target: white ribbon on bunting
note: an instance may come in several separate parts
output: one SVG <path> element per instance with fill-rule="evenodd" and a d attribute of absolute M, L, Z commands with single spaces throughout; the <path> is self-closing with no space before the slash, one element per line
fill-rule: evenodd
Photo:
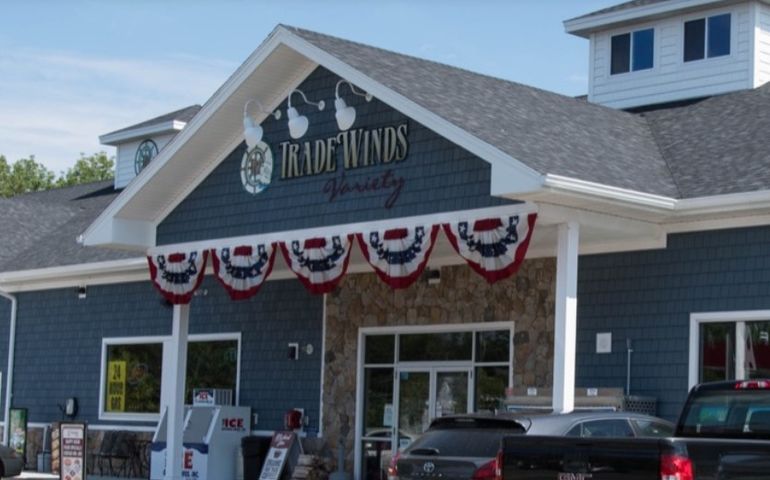
<path fill-rule="evenodd" d="M 349 235 L 337 235 L 285 242 L 281 243 L 282 252 L 289 267 L 310 292 L 316 294 L 322 294 L 332 292 L 347 271 L 353 236 Z"/>
<path fill-rule="evenodd" d="M 203 280 L 208 252 L 204 250 L 203 252 L 195 251 L 187 253 L 174 253 L 167 255 L 159 254 L 147 256 L 151 279 L 154 285 L 171 304 L 188 304 L 191 300 L 194 293 Z"/>
<path fill-rule="evenodd" d="M 425 268 L 439 231 L 439 225 L 425 226 L 424 225 L 403 228 L 375 230 L 357 234 L 358 243 L 365 257 L 382 281 L 394 289 L 407 288 L 417 280 Z"/>
<path fill-rule="evenodd" d="M 241 300 L 250 298 L 257 293 L 272 271 L 275 257 L 275 244 L 244 245 L 235 247 L 225 247 L 211 250 L 214 274 L 227 291 L 232 300 Z"/>

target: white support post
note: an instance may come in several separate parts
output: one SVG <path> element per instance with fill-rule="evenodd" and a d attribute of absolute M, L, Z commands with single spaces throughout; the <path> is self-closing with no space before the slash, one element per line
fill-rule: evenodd
<path fill-rule="evenodd" d="M 577 286 L 578 262 L 579 224 L 574 221 L 558 225 L 557 266 L 556 279 L 554 341 L 553 410 L 558 413 L 568 413 L 574 409 L 576 341 L 577 319 Z"/>
<path fill-rule="evenodd" d="M 185 378 L 189 327 L 189 305 L 174 305 L 173 312 L 172 336 L 169 345 L 172 350 L 170 370 L 173 378 L 173 385 L 169 392 L 167 410 L 168 419 L 167 424 L 167 443 L 165 480 L 182 480 L 184 403 Z"/>

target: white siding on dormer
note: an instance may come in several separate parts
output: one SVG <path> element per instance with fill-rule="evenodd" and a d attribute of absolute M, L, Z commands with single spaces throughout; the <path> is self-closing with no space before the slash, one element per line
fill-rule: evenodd
<path fill-rule="evenodd" d="M 137 148 L 141 142 L 148 138 L 154 140 L 160 152 L 176 134 L 165 134 L 140 139 L 120 144 L 117 147 L 115 173 L 115 189 L 123 188 L 136 176 L 134 162 Z"/>
<path fill-rule="evenodd" d="M 756 60 L 755 71 L 755 87 L 762 85 L 770 80 L 770 6 L 760 3 L 757 5 L 756 34 L 756 39 L 755 43 L 756 49 L 755 62 Z"/>
<path fill-rule="evenodd" d="M 593 78 L 589 88 L 589 101 L 616 108 L 628 108 L 700 97 L 751 88 L 753 84 L 752 62 L 753 16 L 749 2 L 726 8 L 708 10 L 686 15 L 680 15 L 651 22 L 641 23 L 620 29 L 594 34 L 592 42 L 593 63 L 592 67 Z M 684 22 L 724 13 L 731 13 L 731 53 L 727 56 L 688 62 L 683 61 Z M 614 75 L 610 75 L 610 40 L 612 36 L 651 27 L 655 29 L 654 65 L 652 69 Z"/>

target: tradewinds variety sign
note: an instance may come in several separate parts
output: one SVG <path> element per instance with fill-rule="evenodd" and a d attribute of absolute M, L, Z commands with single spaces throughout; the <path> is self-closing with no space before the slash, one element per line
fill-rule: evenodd
<path fill-rule="evenodd" d="M 299 142 L 286 141 L 279 143 L 280 169 L 276 169 L 273 153 L 268 143 L 262 142 L 244 153 L 241 164 L 241 179 L 244 189 L 251 194 L 257 194 L 263 191 L 271 184 L 274 171 L 279 172 L 279 181 L 313 177 L 328 177 L 320 192 L 329 203 L 345 197 L 367 193 L 387 193 L 383 207 L 390 209 L 395 205 L 407 180 L 393 168 L 406 159 L 409 151 L 409 124 L 405 122 L 397 125 L 376 128 L 348 130 L 324 138 Z M 374 167 L 368 175 L 351 178 L 348 174 L 370 167 Z"/>

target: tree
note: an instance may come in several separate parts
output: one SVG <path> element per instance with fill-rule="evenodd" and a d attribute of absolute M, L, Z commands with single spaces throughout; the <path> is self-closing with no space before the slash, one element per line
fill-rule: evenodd
<path fill-rule="evenodd" d="M 27 158 L 18 160 L 12 164 L 9 164 L 4 156 L 0 155 L 0 197 L 8 197 L 28 192 L 44 190 L 52 188 L 54 184 L 55 175 L 43 165 L 36 162 L 34 155 Z"/>
<path fill-rule="evenodd" d="M 80 159 L 78 159 L 73 167 L 69 169 L 56 181 L 55 186 L 62 187 L 113 179 L 113 174 L 114 160 L 104 152 L 99 152 L 89 156 L 85 156 L 82 152 Z"/>
<path fill-rule="evenodd" d="M 76 161 L 74 166 L 70 168 L 58 178 L 42 164 L 35 161 L 35 156 L 18 160 L 11 165 L 4 156 L 0 155 L 0 197 L 9 197 L 23 193 L 46 190 L 56 187 L 66 187 L 86 183 L 113 179 L 113 173 L 114 159 L 110 157 L 104 152 L 99 152 L 89 156 L 82 153 L 80 158 Z"/>

